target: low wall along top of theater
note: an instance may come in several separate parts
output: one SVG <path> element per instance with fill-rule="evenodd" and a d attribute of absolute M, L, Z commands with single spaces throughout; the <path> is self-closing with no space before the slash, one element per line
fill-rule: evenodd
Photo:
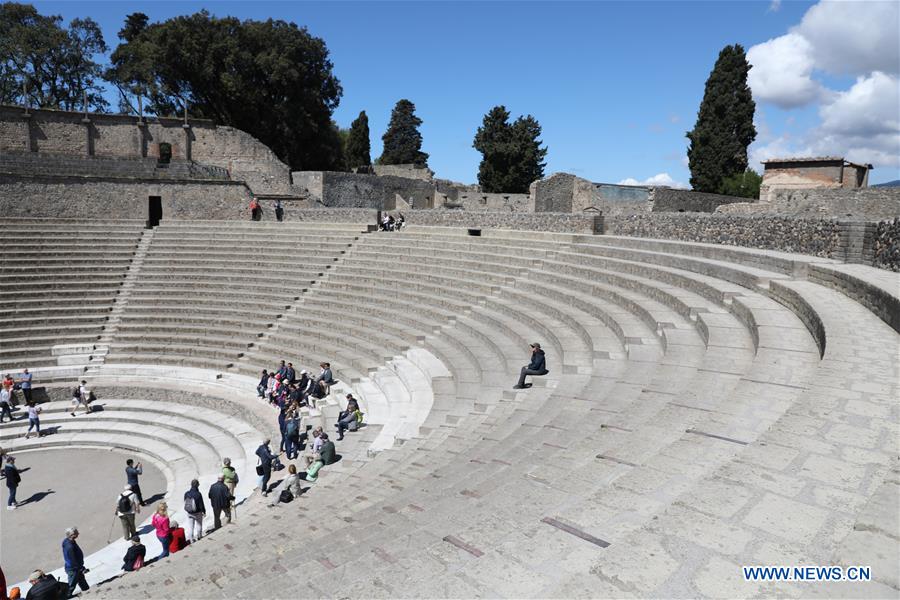
<path fill-rule="evenodd" d="M 232 179 L 245 181 L 255 193 L 290 193 L 290 170 L 269 148 L 246 132 L 227 126 L 220 126 L 208 120 L 189 119 L 187 129 L 182 119 L 149 117 L 142 121 L 134 115 L 83 113 L 53 110 L 26 109 L 18 106 L 0 105 L 0 153 L 26 153 L 117 158 L 159 158 L 160 143 L 170 143 L 174 160 L 190 160 L 227 169 Z"/>

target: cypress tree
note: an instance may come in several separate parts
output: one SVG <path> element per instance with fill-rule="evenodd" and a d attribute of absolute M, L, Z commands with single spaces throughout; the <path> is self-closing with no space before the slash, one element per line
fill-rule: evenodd
<path fill-rule="evenodd" d="M 690 144 L 688 151 L 689 166 L 691 173 L 690 183 L 695 191 L 719 193 L 726 178 L 743 174 L 748 166 L 747 149 L 757 135 L 753 122 L 755 107 L 751 91 L 747 83 L 747 75 L 750 68 L 743 47 L 737 44 L 722 49 L 706 84 L 695 127 L 687 134 Z"/>
<path fill-rule="evenodd" d="M 383 142 L 383 152 L 379 160 L 380 164 L 390 165 L 395 164 L 412 164 L 427 166 L 428 154 L 421 151 L 422 137 L 418 129 L 422 122 L 415 114 L 415 105 L 407 99 L 402 99 L 397 102 L 392 112 L 388 128 L 382 138 Z"/>
<path fill-rule="evenodd" d="M 479 167 L 478 182 L 485 192 L 527 193 L 530 183 L 543 177 L 544 159 L 547 152 L 547 148 L 541 148 L 539 139 L 541 128 L 537 121 L 530 115 L 518 118 L 514 123 L 509 123 L 510 114 L 503 105 L 492 108 L 485 116 L 481 127 L 477 130 L 472 146 L 482 153 L 483 157 Z"/>
<path fill-rule="evenodd" d="M 370 148 L 370 144 L 368 120 L 365 111 L 361 111 L 357 119 L 352 122 L 347 141 L 346 150 L 346 165 L 348 169 L 352 169 L 356 167 L 371 165 Z"/>

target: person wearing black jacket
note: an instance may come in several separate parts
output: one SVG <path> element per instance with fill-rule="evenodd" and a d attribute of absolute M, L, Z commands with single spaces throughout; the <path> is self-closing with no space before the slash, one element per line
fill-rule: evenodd
<path fill-rule="evenodd" d="M 234 499 L 224 481 L 224 475 L 219 475 L 216 483 L 211 486 L 208 495 L 210 499 L 214 518 L 214 529 L 219 529 L 221 526 L 220 515 L 224 512 L 226 519 L 226 523 L 231 523 L 231 504 Z"/>
<path fill-rule="evenodd" d="M 187 540 L 192 543 L 202 538 L 202 525 L 206 510 L 202 495 L 199 490 L 199 480 L 193 479 L 189 490 L 184 495 L 185 504 L 184 509 L 188 516 Z"/>
<path fill-rule="evenodd" d="M 122 569 L 125 571 L 135 571 L 134 564 L 139 557 L 143 560 L 146 554 L 146 548 L 140 541 L 140 537 L 136 533 L 131 539 L 132 544 L 127 551 L 123 559 L 123 564 Z"/>
<path fill-rule="evenodd" d="M 30 575 L 28 580 L 31 586 L 25 597 L 28 600 L 60 600 L 60 582 L 56 579 L 40 570 L 37 570 Z"/>
<path fill-rule="evenodd" d="M 541 376 L 545 375 L 549 372 L 546 366 L 546 362 L 544 352 L 538 342 L 531 344 L 532 355 L 529 365 L 523 366 L 520 372 L 520 376 L 518 382 L 513 389 L 522 389 L 526 388 L 525 381 L 526 376 Z"/>

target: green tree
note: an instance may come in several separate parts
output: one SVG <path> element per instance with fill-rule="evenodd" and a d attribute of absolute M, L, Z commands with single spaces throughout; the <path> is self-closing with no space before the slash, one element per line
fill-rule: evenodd
<path fill-rule="evenodd" d="M 418 129 L 422 122 L 415 114 L 415 105 L 407 99 L 402 99 L 397 102 L 392 112 L 388 128 L 382 138 L 383 142 L 383 152 L 378 162 L 385 165 L 402 164 L 412 164 L 427 166 L 428 154 L 421 151 L 422 136 Z"/>
<path fill-rule="evenodd" d="M 371 165 L 370 147 L 370 135 L 367 116 L 365 111 L 361 111 L 357 119 L 352 122 L 346 145 L 345 160 L 347 168 L 351 169 L 362 166 L 367 166 Z"/>
<path fill-rule="evenodd" d="M 747 198 L 758 199 L 762 178 L 755 170 L 748 169 L 742 173 L 729 176 L 722 180 L 722 184 L 719 190 L 721 194 Z"/>
<path fill-rule="evenodd" d="M 723 48 L 707 81 L 694 129 L 686 134 L 690 142 L 688 155 L 691 177 L 690 182 L 694 190 L 705 192 L 718 192 L 725 178 L 744 173 L 748 166 L 747 149 L 756 137 L 756 132 L 753 122 L 755 107 L 751 91 L 747 83 L 747 76 L 750 68 L 743 47 L 737 44 Z"/>
<path fill-rule="evenodd" d="M 521 116 L 512 123 L 509 122 L 510 114 L 503 105 L 492 108 L 486 115 L 474 138 L 473 147 L 482 153 L 483 157 L 479 167 L 478 182 L 485 192 L 527 193 L 532 182 L 543 177 L 547 149 L 540 146 L 541 126 L 531 115 Z"/>
<path fill-rule="evenodd" d="M 231 17 L 217 18 L 202 10 L 192 15 L 176 17 L 159 23 L 147 24 L 146 18 L 139 13 L 129 16 L 119 36 L 123 40 L 113 53 L 107 75 L 127 99 L 139 93 L 147 98 L 146 112 L 158 115 L 178 114 L 186 107 L 190 116 L 206 118 L 247 131 L 272 149 L 278 157 L 294 169 L 325 170 L 340 168 L 343 159 L 338 136 L 330 118 L 343 93 L 324 42 L 296 24 L 270 19 L 265 21 L 241 20 Z"/>
<path fill-rule="evenodd" d="M 99 26 L 90 18 L 72 20 L 67 29 L 62 26 L 62 16 L 41 16 L 33 6 L 11 2 L 0 3 L 0 103 L 13 104 L 25 104 L 42 108 L 57 108 L 65 110 L 82 110 L 86 98 L 89 110 L 103 112 L 109 107 L 103 96 L 101 84 L 102 67 L 94 61 L 94 55 L 108 51 Z"/>

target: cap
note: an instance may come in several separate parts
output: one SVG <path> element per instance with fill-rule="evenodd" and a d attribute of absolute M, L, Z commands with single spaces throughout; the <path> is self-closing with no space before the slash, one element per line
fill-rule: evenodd
<path fill-rule="evenodd" d="M 530 344 L 530 346 L 537 349 L 541 349 L 541 347 L 540 343 L 535 342 L 535 343 Z"/>
<path fill-rule="evenodd" d="M 132 486 L 130 484 L 126 484 L 124 487 L 125 492 L 126 491 L 128 491 L 132 490 Z"/>

